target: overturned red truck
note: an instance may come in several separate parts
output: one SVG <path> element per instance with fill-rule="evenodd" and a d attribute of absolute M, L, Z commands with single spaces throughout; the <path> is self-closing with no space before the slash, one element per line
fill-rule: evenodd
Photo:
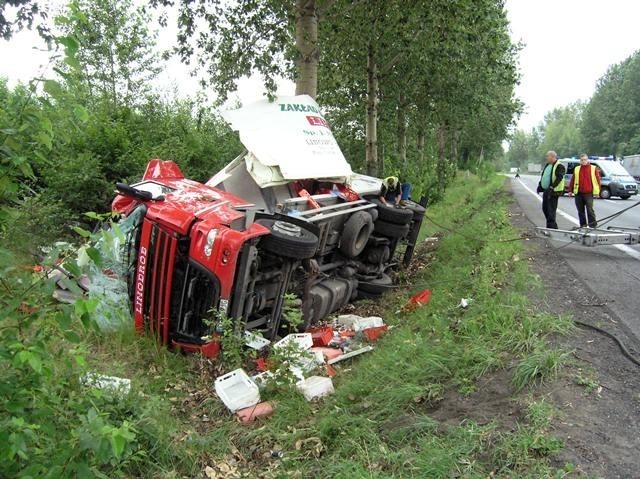
<path fill-rule="evenodd" d="M 151 331 L 167 346 L 214 356 L 220 351 L 213 319 L 225 315 L 236 322 L 237 330 L 259 331 L 267 338 L 275 338 L 280 331 L 286 294 L 297 296 L 306 328 L 356 299 L 377 297 L 393 286 L 390 273 L 399 262 L 410 263 L 425 209 L 412 201 L 403 209 L 384 205 L 377 200 L 382 180 L 352 173 L 316 103 L 306 95 L 261 102 L 223 115 L 238 133 L 247 150 L 205 184 L 186 179 L 173 161 L 151 160 L 141 182 L 132 185 L 118 184 L 113 210 L 127 216 L 126 275 L 136 329 Z"/>

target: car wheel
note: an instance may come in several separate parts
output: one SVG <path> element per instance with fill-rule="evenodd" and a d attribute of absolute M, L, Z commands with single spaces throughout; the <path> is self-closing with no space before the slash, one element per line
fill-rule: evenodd
<path fill-rule="evenodd" d="M 392 278 L 388 275 L 383 273 L 380 277 L 366 282 L 362 281 L 358 281 L 358 287 L 359 291 L 363 291 L 368 293 L 377 294 L 381 294 L 393 288 Z"/>
<path fill-rule="evenodd" d="M 373 223 L 371 215 L 364 211 L 353 213 L 346 222 L 343 228 L 339 247 L 341 252 L 350 258 L 354 258 L 361 254 L 367 245 L 370 236 L 373 230 Z"/>
<path fill-rule="evenodd" d="M 622 200 L 626 200 L 630 198 L 630 195 L 621 195 L 620 197 Z"/>
<path fill-rule="evenodd" d="M 310 258 L 315 254 L 318 244 L 318 239 L 316 235 L 309 231 L 295 224 L 283 221 L 263 219 L 256 222 L 270 229 L 270 234 L 261 237 L 260 246 L 266 250 L 277 255 L 283 256 L 295 259 L 303 259 Z"/>
<path fill-rule="evenodd" d="M 611 193 L 608 187 L 603 187 L 600 192 L 600 198 L 604 199 L 608 199 L 611 197 Z"/>
<path fill-rule="evenodd" d="M 372 200 L 372 202 L 376 204 L 379 216 L 379 220 L 400 225 L 404 225 L 410 222 L 413 218 L 413 211 L 408 209 L 400 208 L 383 204 L 377 199 Z"/>
<path fill-rule="evenodd" d="M 379 220 L 374 223 L 374 232 L 379 234 L 385 236 L 392 238 L 404 238 L 408 233 L 410 229 L 410 224 L 401 225 L 390 223 L 380 220 Z"/>

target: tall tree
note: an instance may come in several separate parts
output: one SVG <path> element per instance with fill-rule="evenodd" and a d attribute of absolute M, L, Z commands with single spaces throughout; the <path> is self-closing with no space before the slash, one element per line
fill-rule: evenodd
<path fill-rule="evenodd" d="M 143 98 L 150 90 L 149 81 L 160 72 L 157 55 L 154 51 L 155 35 L 149 31 L 147 26 L 150 20 L 144 9 L 134 7 L 132 0 L 71 0 L 64 13 L 56 18 L 56 23 L 65 35 L 74 37 L 80 46 L 75 54 L 74 65 L 60 65 L 61 69 L 69 73 L 85 87 L 90 98 L 106 98 L 114 105 L 122 104 L 127 105 Z"/>

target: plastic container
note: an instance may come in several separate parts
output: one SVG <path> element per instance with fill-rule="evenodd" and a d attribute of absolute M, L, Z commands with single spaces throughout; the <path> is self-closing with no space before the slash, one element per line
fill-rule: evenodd
<path fill-rule="evenodd" d="M 333 329 L 330 325 L 325 327 L 308 329 L 306 333 L 310 333 L 312 335 L 313 347 L 320 347 L 327 346 L 333 338 Z"/>
<path fill-rule="evenodd" d="M 249 331 L 245 331 L 244 337 L 245 345 L 251 348 L 256 350 L 260 350 L 269 345 L 271 341 Z"/>
<path fill-rule="evenodd" d="M 309 333 L 296 333 L 294 334 L 290 334 L 286 336 L 282 339 L 274 344 L 274 347 L 277 348 L 283 347 L 288 345 L 292 342 L 296 343 L 301 350 L 306 350 L 312 347 L 313 343 L 312 335 Z"/>
<path fill-rule="evenodd" d="M 259 388 L 246 373 L 243 369 L 237 369 L 217 378 L 214 385 L 216 393 L 227 408 L 234 412 L 238 410 L 252 406 L 260 402 Z"/>
<path fill-rule="evenodd" d="M 310 401 L 333 393 L 334 389 L 332 381 L 330 378 L 318 376 L 312 376 L 297 384 L 297 388 L 303 395 L 307 401 Z"/>
<path fill-rule="evenodd" d="M 355 315 L 342 315 L 338 317 L 338 323 L 342 325 L 347 328 L 351 329 L 357 332 L 364 330 L 369 328 L 380 327 L 384 325 L 384 321 L 379 317 L 375 316 L 367 317 L 363 317 Z"/>

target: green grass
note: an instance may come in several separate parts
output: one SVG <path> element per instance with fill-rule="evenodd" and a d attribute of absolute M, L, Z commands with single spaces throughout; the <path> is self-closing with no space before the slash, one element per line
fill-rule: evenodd
<path fill-rule="evenodd" d="M 214 378 L 222 372 L 218 364 L 195 356 L 185 357 L 164 350 L 148 338 L 141 338 L 128 331 L 107 335 L 90 334 L 83 347 L 90 352 L 86 369 L 133 379 L 132 395 L 109 414 L 130 421 L 138 432 L 136 457 L 118 473 L 125 476 L 173 478 L 200 476 L 206 465 L 222 471 L 230 464 L 248 477 L 422 478 L 563 477 L 565 471 L 552 469 L 548 458 L 562 447 L 551 431 L 553 412 L 547 404 L 528 401 L 527 413 L 512 431 L 501 426 L 499 410 L 491 422 L 480 424 L 462 416 L 441 424 L 431 414 L 451 392 L 470 396 L 477 390 L 479 377 L 496 372 L 512 375 L 511 393 L 517 401 L 525 401 L 516 391 L 553 376 L 563 364 L 566 353 L 547 347 L 549 335 L 567 333 L 571 328 L 570 320 L 535 310 L 527 296 L 541 287 L 528 270 L 519 241 L 503 241 L 519 236 L 510 224 L 507 212 L 508 197 L 502 192 L 503 178 L 495 176 L 487 181 L 461 175 L 448 190 L 444 200 L 428 210 L 428 217 L 455 233 L 444 231 L 426 221 L 421 237 L 445 233 L 427 267 L 411 280 L 411 285 L 383 298 L 386 322 L 395 327 L 377 344 L 374 351 L 340 366 L 334 381 L 336 393 L 321 402 L 310 404 L 293 391 L 275 391 L 262 396 L 277 403 L 275 416 L 254 426 L 240 426 L 212 392 Z M 433 291 L 431 303 L 409 314 L 395 313 L 411 295 L 427 287 Z M 462 297 L 474 300 L 466 310 L 456 307 Z M 272 451 L 282 451 L 282 458 L 272 458 Z"/>

